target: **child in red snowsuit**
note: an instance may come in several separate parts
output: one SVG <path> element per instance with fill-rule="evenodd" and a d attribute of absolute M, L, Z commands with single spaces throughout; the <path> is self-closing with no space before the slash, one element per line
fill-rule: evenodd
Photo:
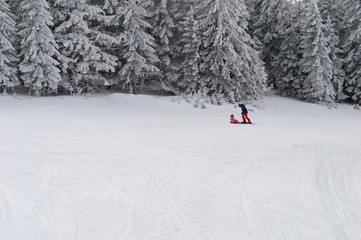
<path fill-rule="evenodd" d="M 240 122 L 236 119 L 235 119 L 233 114 L 231 115 L 230 116 L 230 123 L 238 124 Z"/>
<path fill-rule="evenodd" d="M 250 124 L 252 123 L 249 117 L 248 116 L 248 111 L 245 105 L 240 103 L 238 103 L 238 108 L 239 106 L 242 110 L 242 114 L 241 112 L 243 122 L 241 123 L 250 123 Z"/>

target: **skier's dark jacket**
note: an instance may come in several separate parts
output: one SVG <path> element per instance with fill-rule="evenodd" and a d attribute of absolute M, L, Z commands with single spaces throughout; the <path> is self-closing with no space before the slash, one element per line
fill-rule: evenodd
<path fill-rule="evenodd" d="M 245 105 L 244 104 L 240 104 L 241 110 L 242 108 L 242 113 L 248 113 L 248 111 Z"/>

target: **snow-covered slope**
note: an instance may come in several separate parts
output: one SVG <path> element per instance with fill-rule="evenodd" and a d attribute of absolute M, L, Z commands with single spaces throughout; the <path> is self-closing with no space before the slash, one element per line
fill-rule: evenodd
<path fill-rule="evenodd" d="M 20 98 L 0 97 L 0 240 L 177 240 L 230 240 L 234 239 L 285 240 L 299 239 L 304 240 L 361 240 L 361 113 L 346 105 L 340 105 L 338 110 L 276 97 L 266 97 L 258 109 L 248 105 L 254 125 L 232 125 L 228 123 L 229 115 L 233 113 L 239 118 L 240 112 L 231 105 L 211 106 L 205 110 L 195 109 L 189 104 L 173 102 L 170 97 L 139 96 L 115 94 L 88 98 L 78 97 Z"/>

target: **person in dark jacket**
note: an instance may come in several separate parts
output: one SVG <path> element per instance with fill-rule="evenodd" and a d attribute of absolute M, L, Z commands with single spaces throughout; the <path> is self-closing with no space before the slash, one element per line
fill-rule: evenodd
<path fill-rule="evenodd" d="M 241 123 L 250 123 L 250 124 L 252 123 L 249 117 L 248 116 L 248 111 L 245 105 L 240 103 L 238 103 L 238 107 L 240 107 L 242 111 L 241 115 L 242 115 L 243 122 Z"/>

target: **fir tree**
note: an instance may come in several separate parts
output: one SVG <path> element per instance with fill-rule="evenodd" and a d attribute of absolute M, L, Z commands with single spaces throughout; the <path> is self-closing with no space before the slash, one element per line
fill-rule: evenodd
<path fill-rule="evenodd" d="M 196 8 L 196 13 L 199 18 L 199 24 L 202 42 L 200 53 L 201 53 L 202 63 L 200 69 L 206 85 L 209 90 L 209 94 L 217 96 L 222 95 L 229 101 L 234 102 L 235 100 L 249 98 L 259 98 L 264 91 L 264 87 L 265 75 L 263 67 L 263 63 L 259 57 L 259 53 L 253 48 L 254 43 L 249 35 L 246 31 L 248 22 L 247 21 L 248 13 L 243 1 L 235 0 L 206 0 L 200 2 Z"/>
<path fill-rule="evenodd" d="M 300 46 L 302 50 L 301 71 L 304 77 L 302 80 L 302 88 L 298 95 L 299 98 L 309 102 L 315 102 L 320 103 L 333 104 L 335 100 L 335 91 L 331 82 L 332 80 L 332 69 L 333 67 L 331 59 L 329 57 L 329 52 L 327 40 L 324 35 L 324 28 L 316 0 L 305 0 L 304 12 L 302 20 L 302 34 Z"/>
<path fill-rule="evenodd" d="M 339 0 L 318 0 L 318 4 L 321 16 L 322 19 L 325 24 L 329 17 L 334 27 L 334 29 L 338 32 L 339 32 L 341 28 L 342 18 L 342 7 L 341 9 Z"/>
<path fill-rule="evenodd" d="M 343 93 L 343 85 L 345 77 L 345 74 L 342 68 L 342 59 L 338 56 L 341 56 L 342 52 L 338 45 L 340 44 L 339 33 L 335 28 L 335 26 L 331 18 L 331 16 L 328 16 L 326 21 L 325 22 L 325 38 L 327 39 L 328 47 L 330 51 L 329 56 L 332 62 L 332 76 L 331 81 L 335 90 L 336 101 L 340 102 L 339 101 L 344 99 L 345 97 Z"/>
<path fill-rule="evenodd" d="M 168 0 L 169 9 L 169 13 L 173 20 L 174 26 L 172 29 L 172 40 L 170 43 L 170 50 L 172 58 L 173 61 L 177 61 L 182 58 L 182 47 L 183 43 L 181 41 L 184 30 L 184 26 L 180 23 L 184 21 L 184 17 L 188 14 L 190 4 L 194 7 L 197 0 Z"/>
<path fill-rule="evenodd" d="M 340 21 L 341 21 L 341 25 L 343 26 L 343 36 L 341 37 L 341 41 L 344 42 L 346 41 L 346 38 L 350 37 L 351 33 L 357 28 L 357 22 L 359 15 L 360 2 L 357 0 L 345 0 L 341 2 L 343 3 L 339 5 L 338 4 L 340 10 L 343 14 Z"/>
<path fill-rule="evenodd" d="M 109 85 L 108 80 L 101 74 L 105 72 L 114 72 L 117 65 L 117 58 L 111 54 L 104 52 L 99 46 L 99 40 L 104 40 L 104 35 L 99 35 L 99 32 L 94 31 L 89 27 L 90 23 L 86 20 L 98 21 L 102 12 L 100 8 L 95 6 L 91 6 L 84 0 L 54 0 L 53 4 L 55 13 L 57 17 L 55 30 L 57 43 L 59 44 L 60 59 L 62 68 L 62 74 L 64 81 L 63 87 L 73 93 L 93 92 L 96 87 Z"/>
<path fill-rule="evenodd" d="M 167 6 L 168 12 L 171 18 L 173 23 L 173 27 L 171 28 L 172 34 L 169 45 L 170 51 L 169 50 L 170 64 L 167 66 L 163 65 L 164 70 L 162 71 L 164 76 L 165 87 L 162 88 L 165 90 L 172 91 L 177 94 L 178 89 L 177 88 L 178 83 L 183 81 L 181 78 L 183 73 L 182 68 L 181 70 L 184 57 L 183 49 L 184 43 L 183 41 L 184 27 L 181 22 L 183 22 L 185 17 L 188 13 L 190 4 L 193 6 L 193 12 L 195 4 L 198 0 L 167 0 Z"/>
<path fill-rule="evenodd" d="M 173 36 L 172 29 L 174 28 L 174 24 L 173 20 L 168 11 L 168 0 L 157 0 L 155 4 L 156 8 L 155 9 L 154 17 L 155 21 L 155 26 L 153 30 L 153 34 L 158 42 L 159 44 L 159 49 L 158 54 L 163 64 L 167 66 L 170 64 L 170 57 L 171 53 L 170 42 Z"/>
<path fill-rule="evenodd" d="M 273 25 L 273 22 L 275 17 L 273 11 L 273 5 L 271 5 L 274 0 L 259 0 L 255 3 L 254 7 L 250 21 L 250 26 L 252 34 L 256 37 L 261 41 L 264 42 L 264 40 L 267 34 L 271 29 L 271 25 Z"/>
<path fill-rule="evenodd" d="M 297 6 L 291 4 L 288 9 L 285 10 L 286 14 L 280 19 L 280 27 L 285 29 L 282 38 L 283 40 L 280 45 L 280 51 L 273 62 L 272 61 L 272 66 L 274 70 L 275 82 L 275 87 L 279 95 L 295 98 L 297 94 L 301 87 L 300 83 L 301 84 L 299 76 L 301 54 L 299 49 L 300 41 L 300 20 Z"/>
<path fill-rule="evenodd" d="M 3 91 L 5 93 L 9 91 L 13 91 L 14 86 L 18 84 L 16 63 L 18 59 L 17 59 L 16 55 L 17 55 L 16 51 L 13 45 L 15 38 L 15 24 L 14 17 L 11 13 L 8 4 L 4 0 L 0 0 L 0 87 Z"/>
<path fill-rule="evenodd" d="M 255 5 L 257 4 L 257 0 L 245 0 L 245 4 L 250 14 L 253 15 L 253 14 L 255 10 Z"/>
<path fill-rule="evenodd" d="M 274 85 L 276 80 L 273 74 L 274 71 L 272 63 L 275 57 L 280 51 L 280 42 L 282 42 L 282 33 L 285 29 L 279 28 L 282 16 L 286 12 L 284 11 L 288 4 L 288 2 L 284 0 L 259 0 L 255 5 L 252 13 L 252 17 L 250 20 L 250 29 L 251 33 L 257 42 L 259 40 L 261 44 L 262 54 L 262 58 L 265 63 L 266 71 L 268 75 L 268 85 Z"/>
<path fill-rule="evenodd" d="M 152 33 L 155 39 L 157 54 L 160 60 L 158 66 L 162 74 L 162 83 L 160 87 L 166 90 L 173 91 L 172 82 L 175 82 L 177 77 L 173 68 L 174 67 L 171 62 L 173 58 L 173 54 L 171 45 L 173 40 L 173 30 L 175 27 L 172 16 L 170 15 L 169 10 L 170 0 L 154 0 L 154 8 L 155 6 L 154 14 L 152 17 L 154 20 Z"/>
<path fill-rule="evenodd" d="M 10 8 L 14 10 L 16 12 L 20 11 L 19 10 L 20 4 L 22 0 L 10 0 L 9 2 L 8 0 Z"/>
<path fill-rule="evenodd" d="M 180 42 L 182 45 L 182 51 L 181 51 L 183 59 L 181 67 L 181 71 L 182 73 L 180 81 L 178 83 L 178 87 L 182 93 L 189 94 L 194 94 L 202 87 L 201 79 L 199 73 L 199 68 L 200 60 L 199 49 L 200 45 L 199 36 L 198 21 L 194 17 L 194 9 L 192 5 L 190 5 L 186 15 L 180 23 L 183 29 L 182 30 L 183 33 Z"/>
<path fill-rule="evenodd" d="M 120 78 L 123 88 L 129 89 L 131 93 L 138 93 L 144 85 L 144 81 L 149 74 L 154 74 L 160 70 L 155 65 L 159 60 L 154 49 L 155 44 L 154 39 L 151 35 L 147 33 L 147 30 L 151 29 L 151 25 L 145 20 L 149 15 L 146 9 L 149 5 L 149 1 L 145 0 L 142 1 L 138 0 L 128 0 L 123 7 L 118 8 L 118 13 L 124 13 L 124 20 L 123 25 L 124 29 L 125 41 L 124 39 L 125 52 L 123 56 L 123 64 L 119 73 Z"/>
<path fill-rule="evenodd" d="M 360 104 L 361 102 L 361 4 L 359 1 L 351 0 L 347 0 L 345 3 L 345 13 L 344 24 L 347 28 L 346 35 L 346 40 L 344 44 L 343 49 L 345 55 L 344 66 L 346 77 L 344 91 L 348 98 L 354 102 Z"/>
<path fill-rule="evenodd" d="M 122 45 L 122 40 L 124 39 L 122 21 L 123 23 L 122 14 L 118 15 L 117 9 L 123 5 L 125 1 L 119 0 L 91 0 L 90 3 L 102 8 L 104 12 L 100 14 L 95 14 L 96 21 L 92 20 L 90 29 L 93 36 L 94 42 L 100 49 L 110 55 L 116 56 L 119 60 L 123 54 L 124 48 Z M 111 85 L 116 85 L 119 81 L 118 75 L 119 69 L 119 62 L 117 67 L 116 65 L 115 71 L 109 71 L 106 73 L 102 72 L 102 76 L 105 76 L 107 80 Z"/>
<path fill-rule="evenodd" d="M 20 55 L 21 61 L 19 65 L 19 69 L 21 74 L 21 78 L 24 82 L 24 85 L 30 88 L 37 95 L 44 95 L 57 91 L 58 85 L 61 80 L 60 71 L 57 66 L 59 64 L 55 57 L 58 53 L 57 49 L 57 45 L 55 41 L 54 36 L 50 28 L 53 25 L 52 18 L 49 12 L 49 4 L 44 0 L 25 0 L 20 3 L 20 15 L 19 34 L 21 41 L 21 50 Z"/>
<path fill-rule="evenodd" d="M 342 92 L 343 88 L 344 76 L 344 72 L 342 68 L 342 61 L 341 57 L 342 53 L 340 43 L 341 45 L 340 38 L 342 30 L 341 28 L 342 12 L 338 0 L 319 0 L 318 4 L 320 11 L 321 16 L 323 20 L 323 24 L 325 25 L 325 36 L 327 40 L 330 51 L 330 58 L 333 63 L 332 76 L 332 82 L 336 92 L 336 100 L 338 101 L 343 100 L 344 96 Z"/>
<path fill-rule="evenodd" d="M 120 3 L 119 4 L 119 0 L 104 0 L 103 7 L 103 9 L 106 13 L 113 14 L 117 11 L 116 10 Z"/>

